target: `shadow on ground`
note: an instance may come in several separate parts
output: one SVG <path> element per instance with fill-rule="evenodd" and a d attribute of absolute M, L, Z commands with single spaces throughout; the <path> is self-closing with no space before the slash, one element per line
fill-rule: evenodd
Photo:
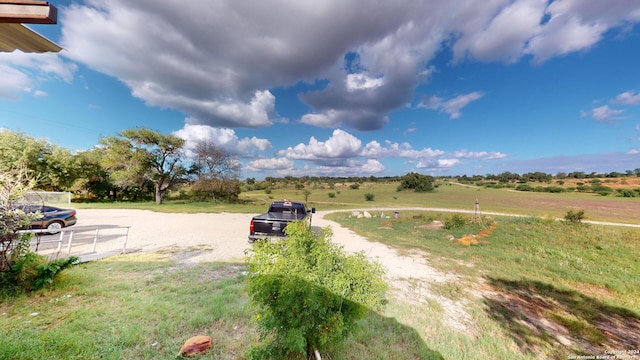
<path fill-rule="evenodd" d="M 559 289 L 550 284 L 529 280 L 520 280 L 514 281 L 489 277 L 488 283 L 492 290 L 484 299 L 490 316 L 499 323 L 516 342 L 523 352 L 539 356 L 545 354 L 552 357 L 565 359 L 571 355 L 602 355 L 607 350 L 619 351 L 629 349 L 640 349 L 640 315 L 624 308 L 611 306 L 574 290 Z"/>

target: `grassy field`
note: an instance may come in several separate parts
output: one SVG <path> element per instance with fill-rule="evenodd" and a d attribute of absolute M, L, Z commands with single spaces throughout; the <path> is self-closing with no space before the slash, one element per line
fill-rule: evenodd
<path fill-rule="evenodd" d="M 586 219 L 640 224 L 640 200 L 576 193 L 528 193 L 442 184 L 435 193 L 396 192 L 396 184 L 362 184 L 359 189 L 351 189 L 349 184 L 336 184 L 333 189 L 322 185 L 307 186 L 308 205 L 325 211 L 367 207 L 375 215 L 380 208 L 425 207 L 473 211 L 476 197 L 483 212 L 499 212 L 538 216 L 542 218 L 483 217 L 483 222 L 448 230 L 427 228 L 431 220 L 452 221 L 453 213 L 401 210 L 399 219 L 357 219 L 349 216 L 350 211 L 334 213 L 330 217 L 373 241 L 385 243 L 407 254 L 424 254 L 430 265 L 452 276 L 453 281 L 428 284 L 415 283 L 403 293 L 390 293 L 387 309 L 381 313 L 370 312 L 344 344 L 325 356 L 330 359 L 534 359 L 541 358 L 564 359 L 571 355 L 602 355 L 605 350 L 640 350 L 640 229 L 557 222 L 551 218 L 564 216 L 569 209 L 585 209 Z M 161 253 L 119 256 L 85 264 L 64 271 L 53 287 L 20 297 L 0 297 L 0 359 L 87 359 L 174 359 L 182 343 L 191 336 L 205 334 L 214 337 L 214 348 L 203 358 L 243 359 L 247 349 L 259 339 L 252 320 L 255 316 L 246 293 L 244 263 L 208 263 L 188 266 L 172 259 L 179 259 L 177 252 L 199 249 L 171 249 Z M 305 190 L 273 189 L 269 194 L 264 191 L 244 192 L 242 205 L 199 203 L 171 200 L 164 204 L 73 204 L 80 208 L 131 208 L 184 213 L 215 212 L 261 213 L 273 199 L 305 200 Z M 492 231 L 476 245 L 464 246 L 448 239 L 479 233 L 485 228 Z M 373 201 L 364 201 L 367 193 L 375 195 Z"/>
<path fill-rule="evenodd" d="M 268 193 L 264 190 L 244 192 L 240 194 L 241 204 L 232 204 L 204 202 L 192 202 L 184 200 L 169 199 L 160 206 L 152 202 L 132 203 L 123 202 L 113 203 L 74 203 L 73 206 L 79 209 L 86 208 L 107 208 L 142 209 L 163 212 L 192 213 L 215 213 L 226 212 L 249 213 L 262 213 L 273 200 L 287 199 L 301 201 L 306 200 L 309 207 L 315 207 L 319 210 L 336 210 L 358 208 L 421 207 L 455 209 L 473 211 L 477 198 L 481 211 L 506 213 L 555 218 L 563 218 L 568 210 L 584 209 L 587 220 L 640 224 L 640 198 L 626 198 L 586 193 L 571 192 L 555 194 L 551 193 L 523 192 L 506 189 L 483 188 L 447 183 L 440 183 L 436 191 L 431 193 L 416 193 L 409 191 L 396 192 L 398 183 L 365 183 L 360 185 L 359 189 L 352 189 L 349 184 L 337 183 L 331 188 L 326 184 L 309 184 L 305 189 L 297 190 L 292 187 L 272 189 Z M 374 194 L 374 201 L 365 201 L 365 194 Z"/>
<path fill-rule="evenodd" d="M 350 188 L 350 184 L 336 184 L 332 190 L 326 185 L 309 186 L 306 190 L 297 190 L 291 188 L 274 189 L 268 194 L 264 191 L 256 191 L 241 193 L 242 199 L 253 204 L 264 204 L 263 208 L 274 199 L 304 200 L 304 191 L 309 191 L 307 204 L 321 210 L 337 210 L 358 207 L 378 208 L 399 207 L 421 207 L 455 209 L 473 211 L 477 198 L 481 211 L 508 213 L 544 217 L 563 218 L 568 210 L 584 209 L 587 220 L 640 224 L 640 198 L 626 198 L 578 192 L 556 193 L 523 192 L 506 189 L 496 189 L 457 185 L 442 182 L 434 193 L 417 193 L 409 191 L 397 192 L 397 183 L 364 183 L 356 190 Z M 374 195 L 374 201 L 364 201 L 367 193 Z"/>
<path fill-rule="evenodd" d="M 243 359 L 247 350 L 259 340 L 253 321 L 256 315 L 247 296 L 245 281 L 245 264 L 223 263 L 209 263 L 187 266 L 171 260 L 172 253 L 118 256 L 78 266 L 62 273 L 54 288 L 43 290 L 30 295 L 9 299 L 3 298 L 0 304 L 0 359 L 174 359 L 184 341 L 193 336 L 205 333 L 214 339 L 214 347 L 205 355 L 195 357 L 205 359 Z M 395 318 L 371 312 L 358 325 L 356 330 L 341 347 L 332 353 L 330 359 L 440 359 L 439 353 L 427 347 L 417 331 L 400 323 Z"/>
<path fill-rule="evenodd" d="M 398 220 L 358 219 L 347 213 L 333 213 L 329 217 L 373 241 L 385 243 L 406 253 L 424 252 L 430 265 L 455 276 L 457 280 L 431 285 L 431 290 L 455 302 L 464 304 L 472 318 L 467 329 L 468 358 L 483 358 L 478 355 L 488 351 L 507 351 L 514 343 L 518 349 L 514 354 L 530 354 L 536 357 L 564 359 L 571 355 L 603 355 L 605 350 L 636 349 L 640 347 L 640 273 L 640 229 L 565 223 L 536 218 L 493 217 L 484 219 L 482 223 L 470 224 L 453 229 L 433 229 L 427 226 L 434 220 L 451 221 L 452 213 L 404 212 Z M 448 329 L 440 343 L 427 343 L 446 357 L 457 358 L 451 349 L 457 349 L 450 340 L 460 338 L 459 332 Z M 477 237 L 478 245 L 464 246 L 449 238 L 461 239 L 467 234 L 479 234 L 483 228 L 488 236 Z M 441 305 L 430 303 L 412 310 L 412 317 L 436 311 Z M 419 325 L 425 327 L 423 336 L 442 332 L 445 327 L 427 321 Z M 495 331 L 494 325 L 500 326 L 502 331 Z M 486 331 L 493 335 L 486 339 Z"/>

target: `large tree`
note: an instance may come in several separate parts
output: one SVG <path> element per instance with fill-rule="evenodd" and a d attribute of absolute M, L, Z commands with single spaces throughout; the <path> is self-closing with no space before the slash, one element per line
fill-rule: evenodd
<path fill-rule="evenodd" d="M 75 156 L 70 150 L 51 143 L 43 139 L 36 139 L 23 133 L 5 130 L 0 132 L 0 171 L 5 172 L 14 171 L 18 169 L 23 170 L 31 177 L 35 179 L 37 183 L 36 187 L 40 189 L 55 191 L 68 190 L 79 175 L 79 168 Z"/>
<path fill-rule="evenodd" d="M 101 164 L 106 152 L 104 148 L 100 147 L 96 147 L 76 154 L 76 159 L 79 169 L 79 175 L 70 190 L 82 198 L 90 200 L 97 199 L 104 199 L 111 195 L 115 199 L 116 194 L 115 187 L 111 182 L 107 170 Z"/>
<path fill-rule="evenodd" d="M 239 165 L 237 159 L 222 147 L 216 146 L 211 140 L 202 140 L 197 143 L 194 150 L 194 164 L 196 180 L 193 186 L 196 191 L 204 193 L 215 202 L 217 198 L 224 198 L 231 200 L 236 199 L 240 191 L 240 182 L 238 181 L 239 169 Z"/>
<path fill-rule="evenodd" d="M 106 148 L 106 152 L 103 158 L 103 165 L 110 170 L 110 176 L 115 185 L 126 187 L 137 187 L 144 188 L 145 182 L 150 182 L 154 185 L 155 200 L 157 204 L 161 204 L 165 193 L 174 185 L 182 180 L 187 172 L 181 162 L 183 155 L 182 150 L 185 140 L 172 135 L 164 135 L 158 132 L 144 128 L 138 128 L 125 130 L 119 133 L 117 137 L 107 137 L 100 141 Z"/>

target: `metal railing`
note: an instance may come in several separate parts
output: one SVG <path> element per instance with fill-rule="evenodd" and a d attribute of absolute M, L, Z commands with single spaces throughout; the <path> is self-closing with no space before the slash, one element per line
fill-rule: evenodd
<path fill-rule="evenodd" d="M 98 249 L 98 243 L 104 243 L 109 242 L 111 246 L 121 238 L 122 243 L 119 247 L 122 254 L 126 254 L 130 226 L 111 226 L 107 227 L 101 227 L 93 229 L 85 229 L 81 230 L 73 229 L 63 229 L 60 231 L 57 239 L 46 238 L 42 238 L 41 234 L 47 233 L 51 230 L 26 230 L 22 232 L 31 232 L 36 234 L 35 238 L 31 240 L 30 244 L 36 253 L 40 252 L 51 251 L 50 255 L 55 258 L 59 258 L 64 243 L 66 246 L 66 256 L 76 255 L 82 253 L 96 254 Z M 114 229 L 124 229 L 124 232 L 120 234 L 116 233 L 105 234 L 105 230 L 112 230 Z M 82 249 L 79 251 L 74 251 L 74 247 Z M 82 235 L 79 240 L 77 235 Z"/>

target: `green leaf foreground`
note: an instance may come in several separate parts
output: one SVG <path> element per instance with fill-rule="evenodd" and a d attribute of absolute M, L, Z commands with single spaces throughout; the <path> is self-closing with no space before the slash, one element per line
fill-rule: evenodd
<path fill-rule="evenodd" d="M 248 279 L 249 293 L 258 309 L 256 316 L 261 335 L 261 344 L 252 350 L 251 355 L 255 358 L 280 358 L 296 354 L 308 356 L 315 350 L 324 351 L 338 345 L 354 327 L 356 321 L 362 317 L 370 310 L 381 310 L 386 302 L 384 297 L 387 285 L 383 278 L 384 270 L 379 264 L 370 262 L 362 252 L 346 255 L 341 247 L 331 242 L 331 229 L 325 228 L 317 234 L 303 222 L 296 222 L 286 226 L 287 239 L 279 242 L 257 242 L 249 253 L 249 274 Z"/>

